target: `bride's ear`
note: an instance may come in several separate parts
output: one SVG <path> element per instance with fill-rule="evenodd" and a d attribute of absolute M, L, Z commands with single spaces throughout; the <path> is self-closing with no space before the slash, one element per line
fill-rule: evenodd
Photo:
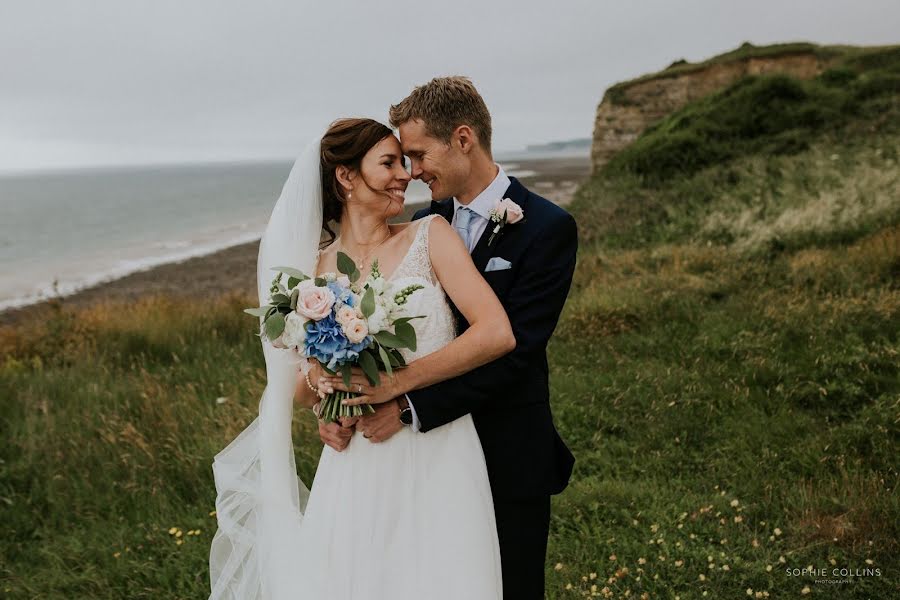
<path fill-rule="evenodd" d="M 352 181 L 355 176 L 355 172 L 345 165 L 338 165 L 335 171 L 335 175 L 339 184 L 347 193 L 353 189 L 353 183 Z"/>

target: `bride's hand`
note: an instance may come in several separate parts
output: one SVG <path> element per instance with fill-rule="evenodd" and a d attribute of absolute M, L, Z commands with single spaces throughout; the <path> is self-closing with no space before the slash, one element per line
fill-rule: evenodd
<path fill-rule="evenodd" d="M 361 368 L 353 367 L 349 386 L 345 385 L 342 377 L 325 375 L 318 380 L 318 388 L 328 394 L 337 391 L 350 392 L 358 396 L 342 401 L 346 405 L 379 404 L 387 402 L 401 395 L 398 385 L 397 373 L 395 371 L 394 377 L 390 377 L 384 372 L 379 373 L 380 381 L 379 386 L 373 386 L 365 375 Z"/>

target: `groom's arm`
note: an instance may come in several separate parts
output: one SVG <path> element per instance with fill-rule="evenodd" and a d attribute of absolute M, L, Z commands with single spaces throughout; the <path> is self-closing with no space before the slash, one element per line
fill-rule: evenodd
<path fill-rule="evenodd" d="M 511 353 L 460 376 L 408 393 L 420 430 L 424 432 L 448 423 L 489 403 L 502 401 L 506 404 L 515 404 L 516 398 L 509 398 L 508 391 L 530 375 L 529 371 L 534 368 L 534 358 L 544 352 L 557 323 L 570 288 L 575 266 L 577 249 L 577 228 L 574 220 L 568 213 L 564 213 L 536 236 L 522 258 L 518 274 L 503 302 L 516 339 L 516 347 Z"/>

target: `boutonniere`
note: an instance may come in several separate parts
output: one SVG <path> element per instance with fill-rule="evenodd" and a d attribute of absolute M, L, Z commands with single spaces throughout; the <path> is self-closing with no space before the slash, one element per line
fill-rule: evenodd
<path fill-rule="evenodd" d="M 507 224 L 515 224 L 524 221 L 524 214 L 523 209 L 509 198 L 496 201 L 494 207 L 489 211 L 490 221 L 495 223 L 490 237 L 488 241 L 488 247 L 492 244 L 495 237 L 499 235 Z"/>

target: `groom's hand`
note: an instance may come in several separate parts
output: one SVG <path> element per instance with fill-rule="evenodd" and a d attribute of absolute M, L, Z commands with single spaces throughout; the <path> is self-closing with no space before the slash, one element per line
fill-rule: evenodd
<path fill-rule="evenodd" d="M 355 430 L 352 423 L 346 427 L 339 423 L 329 423 L 319 420 L 318 425 L 319 433 L 321 441 L 338 452 L 343 451 L 349 444 L 352 436 Z"/>
<path fill-rule="evenodd" d="M 360 416 L 356 428 L 371 442 L 376 443 L 383 442 L 389 439 L 404 427 L 400 419 L 400 409 L 398 401 L 394 399 L 382 404 L 372 405 L 376 413 Z"/>

